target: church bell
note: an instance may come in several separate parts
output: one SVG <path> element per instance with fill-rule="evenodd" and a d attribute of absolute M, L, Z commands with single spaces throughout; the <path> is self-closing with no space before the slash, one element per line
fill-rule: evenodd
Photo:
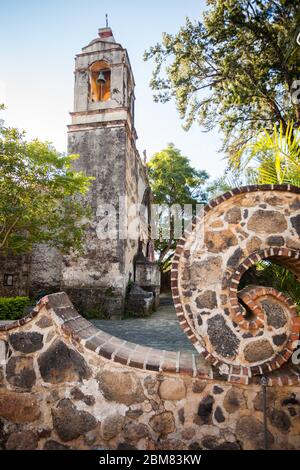
<path fill-rule="evenodd" d="M 103 72 L 101 70 L 97 79 L 97 83 L 105 84 L 106 82 L 106 80 Z"/>

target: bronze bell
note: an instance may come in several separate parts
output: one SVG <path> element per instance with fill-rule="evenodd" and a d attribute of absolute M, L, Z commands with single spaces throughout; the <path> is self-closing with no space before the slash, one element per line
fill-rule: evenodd
<path fill-rule="evenodd" d="M 103 72 L 101 70 L 97 79 L 97 83 L 105 84 L 106 82 L 106 80 Z"/>

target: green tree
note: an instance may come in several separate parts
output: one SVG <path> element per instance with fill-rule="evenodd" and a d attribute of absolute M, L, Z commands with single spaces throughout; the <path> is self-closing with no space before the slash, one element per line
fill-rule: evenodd
<path fill-rule="evenodd" d="M 174 35 L 164 33 L 162 44 L 157 44 L 145 53 L 145 60 L 154 59 L 155 67 L 151 83 L 155 100 L 165 102 L 171 99 L 175 99 L 180 116 L 184 120 L 187 130 L 195 120 L 208 131 L 218 125 L 224 135 L 223 149 L 233 156 L 256 134 L 264 128 L 271 132 L 274 123 L 282 123 L 284 133 L 290 120 L 294 120 L 296 128 L 300 123 L 300 99 L 291 99 L 299 85 L 300 55 L 300 47 L 297 42 L 300 18 L 300 3 L 295 1 L 279 0 L 207 0 L 208 9 L 203 16 L 203 20 L 193 22 L 187 18 L 185 25 Z"/>
<path fill-rule="evenodd" d="M 75 155 L 66 156 L 59 154 L 48 142 L 44 143 L 37 140 L 25 141 L 25 134 L 14 128 L 7 128 L 2 125 L 0 129 L 0 252 L 5 253 L 9 251 L 16 253 L 29 251 L 34 243 L 46 243 L 50 246 L 55 246 L 63 252 L 66 252 L 72 248 L 76 250 L 81 248 L 82 239 L 86 225 L 89 209 L 84 207 L 80 196 L 85 194 L 90 184 L 90 179 L 82 173 L 73 171 L 72 166 Z"/>
<path fill-rule="evenodd" d="M 148 164 L 148 171 L 150 183 L 153 194 L 153 201 L 158 207 L 157 217 L 160 222 L 161 231 L 160 236 L 155 243 L 155 248 L 159 255 L 158 261 L 164 271 L 169 269 L 176 245 L 176 238 L 181 234 L 176 234 L 175 225 L 175 220 L 177 216 L 180 221 L 183 215 L 183 206 L 186 204 L 196 204 L 202 202 L 205 197 L 202 186 L 208 178 L 206 171 L 199 171 L 192 167 L 188 158 L 182 155 L 180 151 L 173 144 L 169 144 L 165 149 L 153 155 Z M 178 206 L 174 210 L 174 205 Z"/>

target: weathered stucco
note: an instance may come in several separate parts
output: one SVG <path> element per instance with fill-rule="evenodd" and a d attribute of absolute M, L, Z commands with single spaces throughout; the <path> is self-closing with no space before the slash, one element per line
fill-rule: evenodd
<path fill-rule="evenodd" d="M 0 256 L 0 296 L 3 297 L 26 296 L 28 294 L 29 284 L 29 276 L 31 265 L 31 254 L 19 255 L 14 255 L 10 253 L 9 254 Z M 6 275 L 11 275 L 13 282 L 12 286 L 6 285 L 5 278 Z"/>
<path fill-rule="evenodd" d="M 134 126 L 134 80 L 126 50 L 116 43 L 109 28 L 104 35 L 100 30 L 100 37 L 82 50 L 76 57 L 75 70 L 75 101 L 69 133 L 68 147 L 69 153 L 80 154 L 79 158 L 75 163 L 75 169 L 85 171 L 88 176 L 92 176 L 94 180 L 86 200 L 91 205 L 93 213 L 92 223 L 86 234 L 84 255 L 79 258 L 66 257 L 62 271 L 62 289 L 66 290 L 79 308 L 100 308 L 113 311 L 114 314 L 121 313 L 124 306 L 124 299 L 128 282 L 134 275 L 134 259 L 137 253 L 139 238 L 146 244 L 148 239 L 148 220 L 142 220 L 137 232 L 133 235 L 127 230 L 139 213 L 132 212 L 133 205 L 141 204 L 148 185 L 147 175 L 135 145 L 136 137 Z M 89 95 L 89 68 L 97 61 L 105 61 L 111 69 L 111 97 L 108 101 L 91 102 Z M 108 231 L 115 231 L 114 239 L 105 235 L 104 228 L 108 221 Z M 115 212 L 111 214 L 111 206 Z M 108 290 L 113 295 L 107 295 Z"/>

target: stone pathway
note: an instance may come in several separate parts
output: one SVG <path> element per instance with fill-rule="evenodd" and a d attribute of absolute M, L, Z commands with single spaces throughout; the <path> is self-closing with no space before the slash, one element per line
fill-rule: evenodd
<path fill-rule="evenodd" d="M 108 333 L 128 341 L 155 348 L 174 351 L 197 352 L 187 338 L 185 334 L 181 329 L 171 299 L 164 299 L 163 297 L 161 306 L 151 317 L 143 319 L 109 320 L 96 320 L 92 321 L 95 326 Z"/>
<path fill-rule="evenodd" d="M 175 351 L 196 352 L 192 344 L 190 343 L 185 334 L 180 327 L 171 298 L 166 297 L 161 299 L 161 305 L 157 311 L 149 318 L 143 318 L 120 320 L 92 320 L 92 323 L 98 328 L 119 338 L 153 348 Z M 8 322 L 0 321 L 0 325 Z"/>

